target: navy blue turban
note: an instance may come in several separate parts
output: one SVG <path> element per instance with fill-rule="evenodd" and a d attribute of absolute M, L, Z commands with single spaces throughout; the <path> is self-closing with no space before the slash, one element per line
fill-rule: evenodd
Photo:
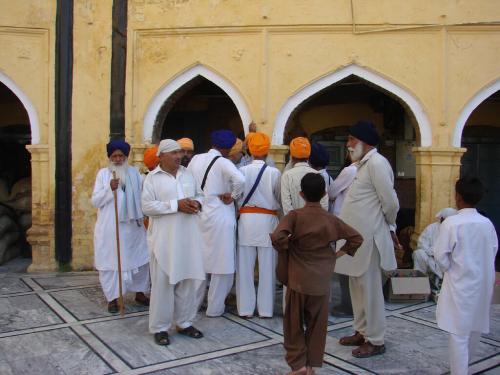
<path fill-rule="evenodd" d="M 311 153 L 309 159 L 310 164 L 314 167 L 324 167 L 328 165 L 329 163 L 329 154 L 325 147 L 321 144 L 317 143 L 313 143 L 311 146 Z"/>
<path fill-rule="evenodd" d="M 367 121 L 359 121 L 349 129 L 349 134 L 367 144 L 372 146 L 376 146 L 379 142 L 379 136 L 376 129 L 374 123 Z"/>
<path fill-rule="evenodd" d="M 218 147 L 216 148 L 225 149 L 231 149 L 232 147 L 236 142 L 236 137 L 234 133 L 232 131 L 228 130 L 218 130 L 211 133 L 211 141 L 212 145 Z"/>
<path fill-rule="evenodd" d="M 121 150 L 122 151 L 124 155 L 128 157 L 130 150 L 130 145 L 126 142 L 122 140 L 113 140 L 115 141 L 110 141 L 106 146 L 108 158 L 112 155 L 113 152 L 117 150 Z"/>

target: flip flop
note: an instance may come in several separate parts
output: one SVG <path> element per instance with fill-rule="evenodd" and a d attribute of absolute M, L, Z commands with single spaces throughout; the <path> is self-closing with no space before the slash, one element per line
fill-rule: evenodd
<path fill-rule="evenodd" d="M 168 333 L 169 332 L 163 331 L 162 331 L 154 334 L 154 337 L 155 343 L 161 346 L 166 346 L 170 344 Z"/>
<path fill-rule="evenodd" d="M 178 333 L 189 337 L 198 339 L 203 337 L 203 333 L 197 329 L 193 326 L 190 326 L 184 329 L 177 329 L 177 331 Z"/>

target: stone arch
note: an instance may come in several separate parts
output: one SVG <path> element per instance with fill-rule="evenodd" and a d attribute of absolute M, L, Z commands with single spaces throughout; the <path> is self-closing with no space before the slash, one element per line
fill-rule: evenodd
<path fill-rule="evenodd" d="M 496 92 L 500 90 L 500 79 L 498 79 L 491 83 L 482 89 L 471 99 L 467 103 L 462 110 L 455 125 L 452 141 L 452 146 L 457 147 L 461 147 L 461 140 L 463 131 L 466 123 L 468 119 L 474 110 L 485 100 Z"/>
<path fill-rule="evenodd" d="M 0 81 L 12 91 L 17 97 L 21 102 L 28 114 L 30 124 L 31 134 L 31 145 L 40 144 L 40 128 L 38 116 L 35 107 L 31 101 L 28 97 L 18 85 L 10 78 L 0 71 Z"/>
<path fill-rule="evenodd" d="M 143 141 L 147 143 L 151 143 L 153 134 L 155 121 L 165 101 L 179 89 L 192 80 L 199 76 L 203 77 L 210 81 L 222 89 L 231 99 L 236 107 L 241 118 L 245 134 L 248 132 L 248 126 L 251 121 L 251 115 L 245 100 L 237 88 L 231 82 L 212 70 L 201 64 L 197 64 L 177 75 L 160 89 L 151 101 L 146 111 L 144 119 L 143 136 Z"/>
<path fill-rule="evenodd" d="M 291 96 L 280 109 L 277 116 L 272 141 L 273 144 L 282 144 L 284 132 L 289 118 L 297 107 L 306 100 L 315 94 L 328 87 L 351 75 L 359 77 L 375 85 L 384 89 L 398 97 L 407 105 L 414 115 L 418 125 L 418 129 L 420 133 L 420 142 L 422 147 L 427 147 L 432 145 L 432 138 L 431 125 L 422 105 L 415 96 L 406 89 L 398 85 L 379 74 L 355 64 L 351 64 L 312 82 L 308 84 Z"/>

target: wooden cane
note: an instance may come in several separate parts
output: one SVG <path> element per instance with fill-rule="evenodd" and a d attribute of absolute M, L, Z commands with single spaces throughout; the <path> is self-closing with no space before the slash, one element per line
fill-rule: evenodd
<path fill-rule="evenodd" d="M 119 225 L 117 196 L 117 192 L 116 188 L 113 192 L 114 197 L 115 219 L 115 230 L 116 234 L 117 254 L 118 270 L 119 290 L 119 294 L 118 303 L 121 316 L 124 316 L 124 305 L 122 289 L 122 285 L 121 262 L 120 248 L 119 231 Z M 112 171 L 113 179 L 116 179 L 116 171 Z"/>

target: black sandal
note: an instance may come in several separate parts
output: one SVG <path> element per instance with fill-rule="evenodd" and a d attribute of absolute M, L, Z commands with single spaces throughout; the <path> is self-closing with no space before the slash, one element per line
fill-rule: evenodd
<path fill-rule="evenodd" d="M 203 337 L 203 333 L 197 329 L 193 326 L 190 326 L 184 329 L 179 329 L 178 327 L 177 332 L 180 334 L 193 338 L 198 339 Z"/>
<path fill-rule="evenodd" d="M 169 338 L 168 336 L 168 332 L 164 331 L 162 331 L 154 334 L 154 337 L 155 343 L 161 346 L 166 346 L 170 344 Z"/>

